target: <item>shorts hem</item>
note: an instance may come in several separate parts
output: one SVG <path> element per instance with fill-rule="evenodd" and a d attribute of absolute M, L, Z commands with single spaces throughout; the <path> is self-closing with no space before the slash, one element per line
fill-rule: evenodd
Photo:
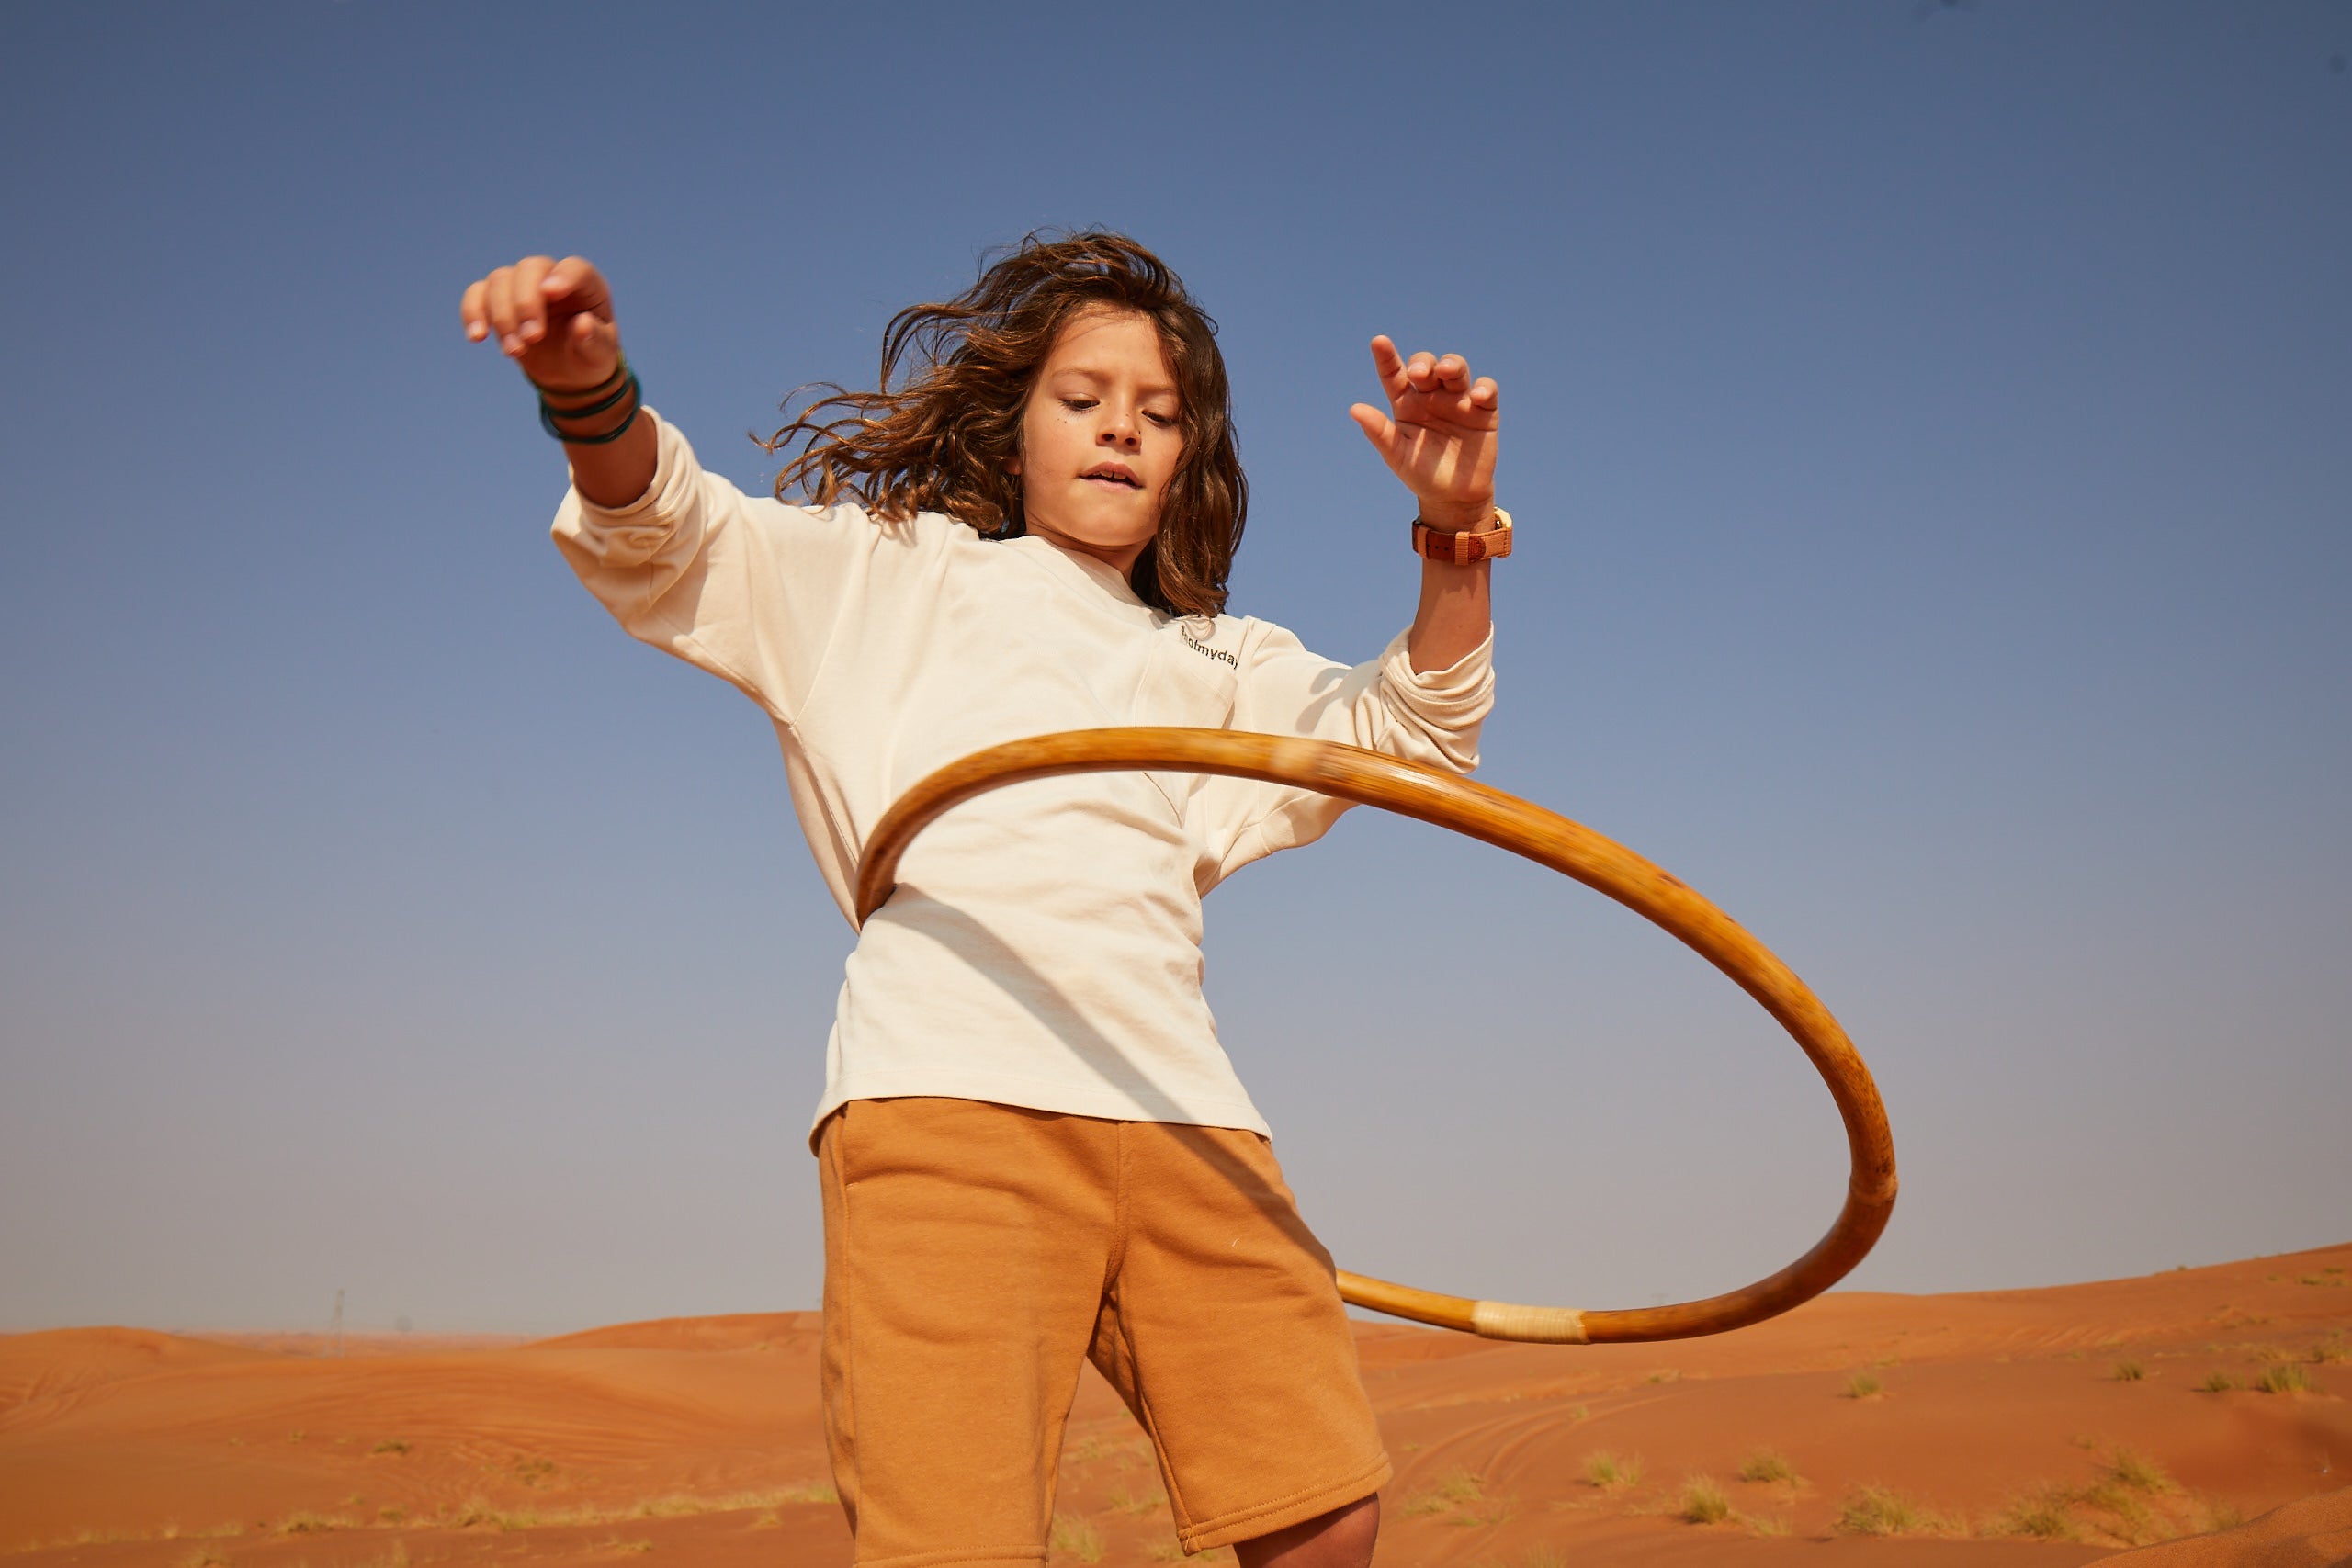
<path fill-rule="evenodd" d="M 1384 1450 L 1371 1466 L 1345 1479 L 1265 1503 L 1229 1512 L 1179 1529 L 1179 1541 L 1187 1552 L 1195 1552 L 1269 1534 L 1312 1518 L 1375 1493 L 1394 1476 L 1393 1465 Z"/>

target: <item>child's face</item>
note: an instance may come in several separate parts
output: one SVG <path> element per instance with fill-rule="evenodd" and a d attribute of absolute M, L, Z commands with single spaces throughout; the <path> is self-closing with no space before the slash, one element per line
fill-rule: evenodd
<path fill-rule="evenodd" d="M 1094 307 L 1072 318 L 1063 328 L 1036 377 L 1023 409 L 1022 451 L 1011 468 L 1022 480 L 1027 529 L 1067 550 L 1091 555 L 1126 574 L 1157 531 L 1165 491 L 1184 448 L 1181 400 L 1154 323 L 1144 314 Z"/>

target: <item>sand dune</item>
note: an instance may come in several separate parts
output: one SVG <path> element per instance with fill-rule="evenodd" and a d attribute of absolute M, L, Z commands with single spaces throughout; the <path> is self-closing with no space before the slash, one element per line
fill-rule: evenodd
<path fill-rule="evenodd" d="M 814 1311 L 775 1314 L 744 1314 L 696 1318 L 672 1318 L 611 1326 L 535 1342 L 537 1348 L 723 1350 L 770 1348 L 797 1336 L 813 1337 L 820 1331 L 821 1315 Z"/>
<path fill-rule="evenodd" d="M 1497 1568 L 1832 1558 L 1904 1563 L 2077 1563 L 2127 1551 L 2132 1568 L 2218 1568 L 2334 1562 L 2351 1553 L 2352 1246 L 2280 1258 L 2062 1289 L 1918 1297 L 1842 1292 L 1750 1331 L 1677 1345 L 1564 1348 L 1501 1345 L 1398 1325 L 1363 1326 L 1364 1371 L 1400 1472 L 1387 1496 L 1382 1562 Z M 177 1568 L 399 1568 L 498 1558 L 846 1563 L 847 1538 L 828 1485 L 816 1398 L 817 1315 L 785 1312 L 627 1325 L 530 1344 L 350 1341 L 338 1359 L 295 1337 L 245 1335 L 230 1343 L 117 1327 L 0 1337 L 0 1551 L 22 1562 Z M 1143 1563 L 1170 1558 L 1173 1540 L 1146 1440 L 1107 1389 L 1091 1376 L 1081 1390 L 1063 1467 L 1061 1561 Z"/>
<path fill-rule="evenodd" d="M 2107 1560 L 2121 1568 L 2337 1568 L 2352 1560 L 2352 1487 L 2284 1505 L 2249 1524 L 2226 1531 L 2142 1549 Z"/>
<path fill-rule="evenodd" d="M 71 1398 L 76 1392 L 134 1377 L 224 1364 L 248 1363 L 264 1359 L 260 1352 L 141 1329 L 101 1327 L 0 1337 L 0 1422 L 17 1407 Z"/>

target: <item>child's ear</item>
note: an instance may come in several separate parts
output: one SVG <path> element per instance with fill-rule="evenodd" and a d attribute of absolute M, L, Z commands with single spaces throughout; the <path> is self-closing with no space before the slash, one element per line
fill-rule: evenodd
<path fill-rule="evenodd" d="M 1019 477 L 1022 471 L 1021 457 L 1016 454 L 1006 458 L 1004 462 L 1005 472 L 1012 477 Z"/>

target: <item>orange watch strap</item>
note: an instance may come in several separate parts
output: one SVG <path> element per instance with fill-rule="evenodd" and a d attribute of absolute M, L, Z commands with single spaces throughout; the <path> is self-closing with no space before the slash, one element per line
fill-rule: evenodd
<path fill-rule="evenodd" d="M 1432 560 L 1462 566 L 1508 557 L 1512 549 L 1512 520 L 1509 513 L 1498 506 L 1494 508 L 1495 525 L 1480 531 L 1448 531 L 1435 528 L 1417 518 L 1411 526 L 1414 551 Z"/>

